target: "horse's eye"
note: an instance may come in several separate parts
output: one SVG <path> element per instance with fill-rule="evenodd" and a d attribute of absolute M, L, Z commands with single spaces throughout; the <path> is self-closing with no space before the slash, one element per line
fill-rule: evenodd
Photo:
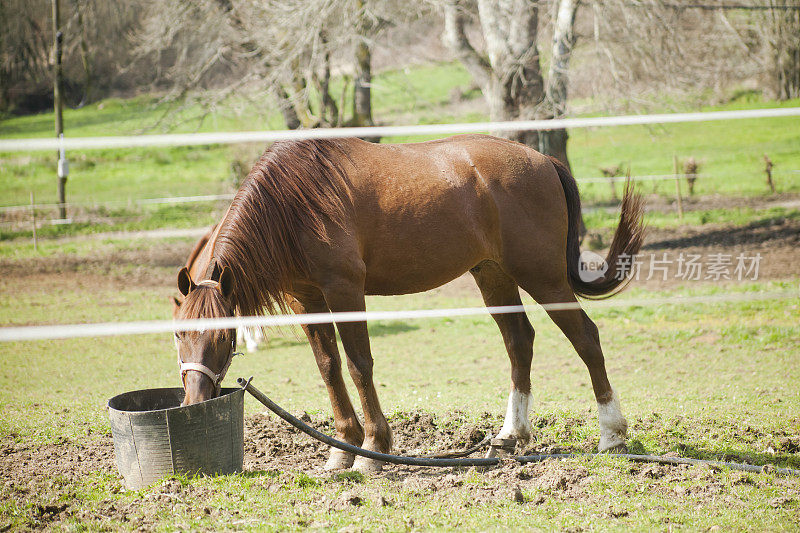
<path fill-rule="evenodd" d="M 178 332 L 174 332 L 175 339 L 179 341 L 181 340 L 181 337 L 179 333 Z"/>

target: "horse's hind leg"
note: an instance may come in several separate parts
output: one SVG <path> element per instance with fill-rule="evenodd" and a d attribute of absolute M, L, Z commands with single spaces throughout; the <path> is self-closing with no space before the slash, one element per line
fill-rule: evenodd
<path fill-rule="evenodd" d="M 530 402 L 531 385 L 530 376 L 534 331 L 525 313 L 492 314 L 500 330 L 511 362 L 511 388 L 504 423 L 496 438 L 513 438 L 524 444 L 530 440 L 531 430 L 528 414 Z M 516 282 L 502 271 L 496 263 L 485 262 L 472 269 L 471 272 L 482 294 L 485 303 L 488 307 L 521 305 L 520 295 Z"/>
<path fill-rule="evenodd" d="M 338 349 L 333 323 L 303 325 L 303 329 L 308 338 L 323 380 L 327 387 L 334 415 L 336 438 L 360 447 L 364 437 L 364 432 L 351 403 L 343 378 L 341 368 L 341 360 Z M 330 311 L 321 296 L 317 298 L 304 298 L 302 302 L 295 300 L 291 301 L 290 306 L 295 313 L 322 313 Z M 351 468 L 355 459 L 354 454 L 333 448 L 325 466 L 326 470 Z"/>
<path fill-rule="evenodd" d="M 598 413 L 601 436 L 598 448 L 600 452 L 624 450 L 627 432 L 627 422 L 621 412 L 618 397 L 609 382 L 607 375 L 597 327 L 582 309 L 576 307 L 575 309 L 557 310 L 547 310 L 548 314 L 569 340 L 588 368 L 598 407 Z M 574 294 L 565 279 L 563 283 L 551 285 L 542 284 L 540 278 L 536 283 L 520 285 L 540 304 L 561 303 L 578 303 Z"/>

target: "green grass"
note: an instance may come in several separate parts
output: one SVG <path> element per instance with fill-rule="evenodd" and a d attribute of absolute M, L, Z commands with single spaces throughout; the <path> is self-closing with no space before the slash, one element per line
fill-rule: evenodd
<path fill-rule="evenodd" d="M 84 511 L 59 527 L 128 529 L 142 522 L 155 529 L 296 529 L 310 526 L 334 529 L 368 523 L 370 529 L 416 529 L 503 530 L 511 528 L 660 529 L 670 524 L 696 529 L 796 529 L 800 481 L 766 474 L 746 474 L 697 468 L 654 477 L 638 474 L 628 463 L 608 458 L 527 467 L 514 474 L 527 503 L 512 502 L 508 483 L 491 473 L 456 471 L 452 474 L 462 485 L 436 492 L 426 479 L 441 482 L 448 473 L 432 473 L 413 482 L 349 474 L 330 476 L 300 471 L 287 464 L 281 471 L 258 471 L 232 476 L 178 481 L 180 488 L 167 491 L 159 484 L 141 491 L 119 492 L 119 479 L 105 471 L 75 480 L 54 479 L 40 495 L 19 499 L 8 493 L 0 507 L 0 524 L 35 528 L 43 506 L 67 499 Z M 796 299 L 700 305 L 611 307 L 586 306 L 601 332 L 610 377 L 621 397 L 631 428 L 629 446 L 637 452 L 752 461 L 800 468 L 799 454 L 764 452 L 777 446 L 782 435 L 800 435 L 800 394 L 795 383 L 800 351 Z M 177 385 L 174 349 L 168 334 L 81 340 L 5 343 L 0 386 L 0 437 L 33 446 L 111 438 L 104 406 L 106 399 L 125 390 Z M 488 316 L 370 323 L 376 380 L 384 410 L 393 418 L 412 411 L 430 412 L 445 424 L 447 413 L 459 409 L 477 421 L 484 412 L 502 415 L 509 378 L 509 366 L 497 328 Z M 579 449 L 596 444 L 599 435 L 587 371 L 571 347 L 542 311 L 530 315 L 536 329 L 533 420 L 536 440 Z M 167 318 L 170 287 L 155 288 L 133 284 L 81 287 L 73 283 L 18 290 L 0 280 L 0 316 L 3 325 L 133 320 Z M 289 411 L 307 411 L 317 417 L 330 415 L 330 407 L 307 343 L 288 332 L 271 335 L 267 347 L 235 361 L 229 376 L 255 375 L 254 383 Z M 691 284 L 668 291 L 629 290 L 622 299 L 798 290 L 797 281 L 717 285 Z M 458 295 L 427 294 L 369 298 L 368 309 L 379 310 L 480 305 L 479 295 L 468 291 Z M 363 497 L 361 506 L 330 507 L 346 490 Z M 125 510 L 127 519 L 101 517 L 109 505 Z M 558 475 L 584 480 L 565 491 L 558 486 Z M 245 407 L 249 415 L 264 409 L 249 397 Z M 381 494 L 389 505 L 375 504 L 374 494 Z M 719 497 L 696 498 L 712 489 Z M 160 495 L 177 490 L 177 499 Z"/>
<path fill-rule="evenodd" d="M 795 220 L 800 219 L 800 210 L 780 207 L 774 207 L 762 209 L 746 208 L 703 209 L 684 212 L 683 219 L 679 218 L 677 212 L 649 211 L 645 213 L 644 220 L 647 227 L 658 228 L 673 228 L 681 226 L 702 226 L 708 224 L 724 224 L 742 226 L 749 224 L 756 226 L 784 219 Z M 619 209 L 601 209 L 584 212 L 584 222 L 591 232 L 598 229 L 615 229 L 619 223 Z"/>
<path fill-rule="evenodd" d="M 800 173 L 789 172 L 800 168 L 800 129 L 795 118 L 786 118 L 572 130 L 569 151 L 576 177 L 598 176 L 600 167 L 631 163 L 633 175 L 671 173 L 673 154 L 683 158 L 692 156 L 702 163 L 701 172 L 710 175 L 697 181 L 697 194 L 762 195 L 767 193 L 761 157 L 767 152 L 775 164 L 775 181 L 780 192 L 800 192 Z M 83 204 L 153 197 L 210 194 L 233 191 L 231 163 L 234 159 L 251 159 L 261 149 L 218 146 L 106 150 L 69 153 L 71 172 L 67 187 L 69 201 Z M 374 119 L 382 123 L 422 123 L 475 121 L 487 119 L 481 97 L 475 91 L 467 94 L 474 106 L 449 107 L 451 90 L 467 90 L 471 79 L 460 65 L 444 63 L 384 72 L 375 76 L 373 98 Z M 111 99 L 64 113 L 67 136 L 125 135 L 151 131 L 167 108 L 152 97 L 139 97 L 128 100 Z M 56 201 L 55 153 L 5 153 L 0 160 L 0 205 L 27 205 L 32 190 L 41 204 Z M 200 108 L 191 106 L 170 123 L 174 132 L 247 130 L 283 127 L 269 100 L 257 104 L 235 100 L 206 116 Z M 0 119 L 0 138 L 52 136 L 52 112 L 35 115 Z M 703 109 L 708 110 L 798 106 L 800 101 L 768 102 L 748 94 L 728 104 Z M 611 192 L 607 184 L 583 184 L 581 188 L 585 201 L 608 200 Z M 673 182 L 647 182 L 642 185 L 646 191 L 669 196 L 674 194 Z M 386 140 L 404 142 L 424 139 L 404 137 Z"/>
<path fill-rule="evenodd" d="M 111 208 L 99 207 L 82 210 L 79 216 L 71 215 L 76 219 L 70 224 L 45 224 L 37 228 L 37 238 L 43 239 L 43 251 L 48 249 L 48 241 L 60 237 L 90 235 L 109 232 L 127 232 L 153 230 L 161 228 L 197 228 L 216 224 L 226 211 L 228 203 L 214 202 L 199 202 L 170 205 L 152 205 Z M 17 253 L 27 247 L 18 240 L 32 241 L 33 232 L 29 223 L 7 229 L 0 227 L 0 256 Z M 43 219 L 40 212 L 39 220 Z"/>
<path fill-rule="evenodd" d="M 600 176 L 599 168 L 621 164 L 626 167 L 630 163 L 632 175 L 673 174 L 673 155 L 683 159 L 693 157 L 701 163 L 700 173 L 709 175 L 699 177 L 695 186 L 696 194 L 724 194 L 734 196 L 766 195 L 769 191 L 765 178 L 763 156 L 767 153 L 775 164 L 774 178 L 780 191 L 800 191 L 800 176 L 790 171 L 800 169 L 800 123 L 795 116 L 791 118 L 721 121 L 653 126 L 606 128 L 601 132 L 585 129 L 570 132 L 570 157 L 576 176 Z M 725 105 L 703 108 L 698 111 L 730 110 L 755 108 L 798 107 L 800 101 L 768 102 L 748 98 Z M 605 184 L 581 184 L 581 193 L 586 198 L 604 199 L 610 196 L 609 186 Z M 656 182 L 642 183 L 644 191 L 674 196 L 675 182 Z M 687 194 L 686 185 L 682 184 L 683 194 Z"/>

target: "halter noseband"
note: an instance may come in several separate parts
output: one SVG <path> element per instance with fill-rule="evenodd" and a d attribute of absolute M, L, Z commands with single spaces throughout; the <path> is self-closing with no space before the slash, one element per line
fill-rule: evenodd
<path fill-rule="evenodd" d="M 221 383 L 225 376 L 232 362 L 234 356 L 243 354 L 236 352 L 237 340 L 236 333 L 234 332 L 231 343 L 231 354 L 223 368 L 218 374 L 213 372 L 209 367 L 201 363 L 185 362 L 180 358 L 180 352 L 177 356 L 181 381 L 185 389 L 185 376 L 188 371 L 197 371 L 207 376 L 212 382 L 215 388 L 215 393 L 218 397 L 221 391 Z M 213 287 L 219 287 L 219 283 L 212 280 L 205 280 L 197 284 Z"/>

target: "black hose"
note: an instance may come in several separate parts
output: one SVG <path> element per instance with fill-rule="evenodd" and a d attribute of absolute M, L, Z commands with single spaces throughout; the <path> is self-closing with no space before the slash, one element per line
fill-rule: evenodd
<path fill-rule="evenodd" d="M 367 450 L 333 438 L 309 426 L 283 409 L 251 384 L 251 379 L 238 378 L 238 384 L 269 409 L 294 427 L 314 438 L 333 447 L 368 458 L 395 464 L 436 467 L 481 466 L 494 466 L 500 464 L 502 460 L 496 457 L 490 458 L 426 458 L 399 456 Z M 676 457 L 629 454 L 613 454 L 614 457 L 622 458 L 637 462 L 643 462 L 676 465 L 684 464 L 691 465 L 703 464 L 717 467 L 756 473 L 773 472 L 777 474 L 800 476 L 800 470 L 774 467 L 771 465 L 761 466 L 737 463 Z M 521 456 L 511 456 L 510 459 L 523 464 L 543 461 L 549 459 L 562 459 L 580 457 L 610 456 L 606 453 L 564 453 Z"/>
<path fill-rule="evenodd" d="M 477 444 L 467 449 L 456 451 L 443 452 L 421 457 L 428 458 L 462 458 L 482 449 L 491 442 L 493 436 L 489 435 Z"/>
<path fill-rule="evenodd" d="M 367 450 L 333 438 L 309 426 L 283 409 L 256 388 L 251 385 L 250 381 L 240 377 L 236 382 L 268 408 L 280 417 L 298 429 L 318 440 L 333 447 L 368 458 L 395 464 L 402 464 L 414 466 L 449 467 L 462 466 L 493 466 L 501 462 L 496 458 L 462 458 L 458 459 L 405 457 L 393 455 Z"/>

